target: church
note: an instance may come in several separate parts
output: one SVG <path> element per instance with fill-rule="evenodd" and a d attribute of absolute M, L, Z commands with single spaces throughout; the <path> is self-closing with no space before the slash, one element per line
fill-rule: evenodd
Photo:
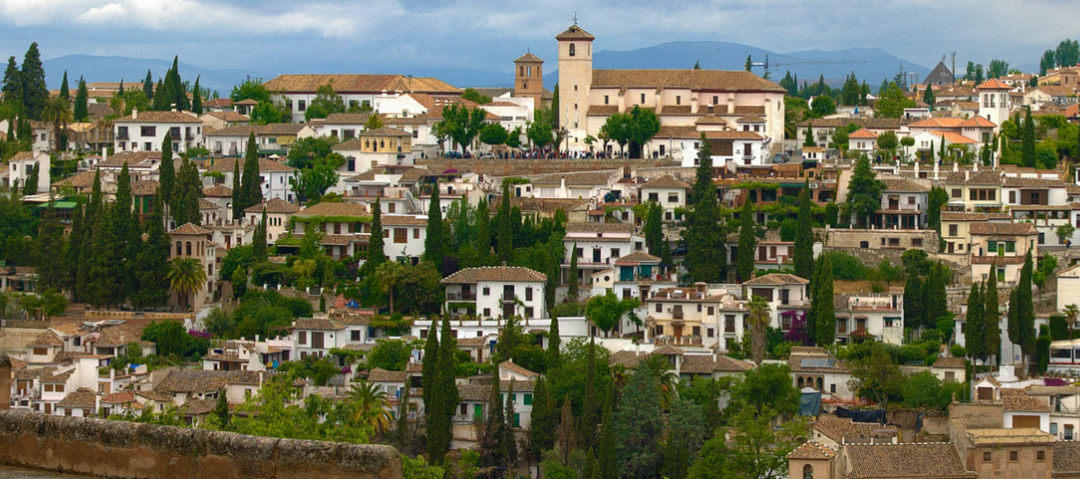
<path fill-rule="evenodd" d="M 672 157 L 681 161 L 683 166 L 694 166 L 702 134 L 711 145 L 714 164 L 718 166 L 733 162 L 742 165 L 761 165 L 782 149 L 785 109 L 783 88 L 750 72 L 694 69 L 676 70 L 633 69 L 629 70 L 602 70 L 593 68 L 593 43 L 596 38 L 576 23 L 555 37 L 558 42 L 558 111 L 560 126 L 568 129 L 569 149 L 575 151 L 599 151 L 605 147 L 602 140 L 586 142 L 586 138 L 599 139 L 601 128 L 613 113 L 628 113 L 635 107 L 653 110 L 661 122 L 660 131 L 642 151 L 649 157 Z M 606 147 L 608 152 L 618 152 L 619 145 L 610 142 Z"/>

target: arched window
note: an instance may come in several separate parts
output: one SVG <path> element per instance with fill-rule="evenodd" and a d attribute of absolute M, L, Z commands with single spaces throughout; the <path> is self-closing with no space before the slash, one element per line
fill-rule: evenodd
<path fill-rule="evenodd" d="M 813 479 L 814 475 L 813 472 L 813 468 L 810 464 L 806 464 L 803 468 L 803 479 Z"/>
<path fill-rule="evenodd" d="M 186 241 L 186 254 L 187 256 L 191 256 L 192 254 L 192 244 L 189 240 L 187 243 Z"/>
<path fill-rule="evenodd" d="M 178 256 L 182 255 L 183 251 L 182 250 L 182 244 L 179 240 L 176 243 L 176 256 Z"/>
<path fill-rule="evenodd" d="M 523 82 L 523 89 L 528 89 L 528 84 L 527 82 Z"/>
<path fill-rule="evenodd" d="M 797 380 L 797 384 L 800 389 L 804 386 L 804 380 L 802 377 L 798 377 Z"/>
<path fill-rule="evenodd" d="M 569 47 L 569 56 L 571 56 L 572 57 L 576 55 L 576 48 L 575 44 L 570 44 Z"/>
<path fill-rule="evenodd" d="M 820 377 L 819 376 L 816 380 L 816 389 L 820 390 L 819 391 L 823 389 L 823 379 Z"/>
<path fill-rule="evenodd" d="M 532 69 L 530 65 L 527 70 L 528 71 L 528 75 L 527 76 L 531 77 L 532 75 Z"/>
<path fill-rule="evenodd" d="M 519 76 L 525 76 L 525 69 L 522 65 L 522 67 L 519 67 Z"/>

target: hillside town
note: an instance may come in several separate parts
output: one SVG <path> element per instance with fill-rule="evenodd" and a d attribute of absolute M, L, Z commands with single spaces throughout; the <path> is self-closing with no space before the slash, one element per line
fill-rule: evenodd
<path fill-rule="evenodd" d="M 957 72 L 943 61 L 924 79 L 901 73 L 874 89 L 851 74 L 840 88 L 787 75 L 775 83 L 748 58 L 745 70 L 594 69 L 593 48 L 604 42 L 575 21 L 555 38 L 557 84 L 545 88 L 545 60 L 528 51 L 513 60 L 513 88 L 484 88 L 395 74 L 292 74 L 250 79 L 226 92 L 209 91 L 174 64 L 165 77 L 92 84 L 65 71 L 61 89 L 49 91 L 37 44 L 6 66 L 0 109 L 0 409 L 273 437 L 394 446 L 409 478 L 537 477 L 564 478 L 1080 478 L 1080 329 L 1080 202 L 1080 54 L 1071 39 L 1044 58 L 1039 72 L 1024 73 L 998 61 Z"/>

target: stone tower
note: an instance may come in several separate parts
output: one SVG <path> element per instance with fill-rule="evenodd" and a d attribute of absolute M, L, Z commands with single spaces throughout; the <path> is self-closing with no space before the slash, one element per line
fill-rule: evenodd
<path fill-rule="evenodd" d="M 592 53 L 591 46 L 595 37 L 582 29 L 576 23 L 555 37 L 558 41 L 559 95 L 558 115 L 560 128 L 565 128 L 568 132 L 568 148 L 578 150 L 583 149 L 586 135 L 586 116 L 589 106 L 589 95 L 592 79 Z"/>
<path fill-rule="evenodd" d="M 530 52 L 515 60 L 515 84 L 513 97 L 534 98 L 533 108 L 537 109 L 542 107 L 543 87 L 543 60 Z"/>
<path fill-rule="evenodd" d="M 1010 87 L 1004 83 L 996 79 L 990 79 L 976 87 L 979 104 L 979 115 L 996 124 L 995 133 L 999 131 L 1000 127 L 1009 117 L 1011 106 Z"/>

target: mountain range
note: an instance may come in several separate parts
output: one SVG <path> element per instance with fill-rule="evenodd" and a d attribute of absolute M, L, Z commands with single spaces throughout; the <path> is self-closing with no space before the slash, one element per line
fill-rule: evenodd
<path fill-rule="evenodd" d="M 594 55 L 594 69 L 672 69 L 691 68 L 696 63 L 707 69 L 742 70 L 748 55 L 755 62 L 763 62 L 767 56 L 770 64 L 770 80 L 779 81 L 788 70 L 802 81 L 812 82 L 823 76 L 829 85 L 838 86 L 851 71 L 874 88 L 884 79 L 894 77 L 902 64 L 905 71 L 917 73 L 923 79 L 931 69 L 894 56 L 879 48 L 854 48 L 831 51 L 816 50 L 785 53 L 778 53 L 738 43 L 711 41 L 682 42 L 678 41 L 627 51 L 602 50 Z M 64 71 L 68 72 L 72 90 L 81 74 L 89 82 L 114 82 L 122 79 L 128 83 L 141 82 L 149 69 L 155 79 L 162 77 L 171 66 L 170 60 L 132 58 L 116 56 L 99 56 L 76 54 L 51 59 L 44 62 L 49 88 L 58 88 Z M 459 87 L 476 86 L 512 86 L 512 72 L 465 68 L 422 67 L 408 69 L 413 76 L 435 77 Z M 227 95 L 231 88 L 250 77 L 269 79 L 277 76 L 277 72 L 238 69 L 214 70 L 180 62 L 179 67 L 183 80 L 193 82 L 196 76 L 200 76 L 200 85 Z M 551 89 L 557 80 L 557 59 L 547 59 L 550 66 L 544 83 Z M 796 62 L 849 62 L 854 60 L 860 63 L 797 65 Z M 396 73 L 391 66 L 384 71 L 372 71 L 368 73 Z M 754 73 L 763 74 L 761 67 L 754 67 Z"/>

